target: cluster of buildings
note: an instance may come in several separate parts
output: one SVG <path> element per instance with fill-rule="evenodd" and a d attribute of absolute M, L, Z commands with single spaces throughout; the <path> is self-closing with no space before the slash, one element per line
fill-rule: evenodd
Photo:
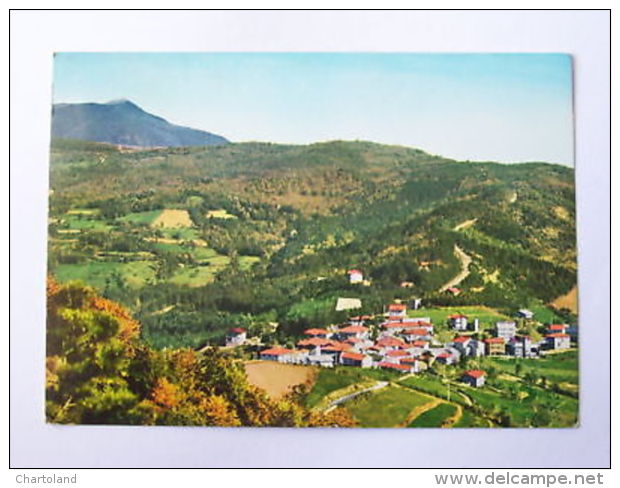
<path fill-rule="evenodd" d="M 500 356 L 508 355 L 513 357 L 530 358 L 538 357 L 542 350 L 568 349 L 571 344 L 571 337 L 566 324 L 549 325 L 543 340 L 535 342 L 528 336 L 517 334 L 517 323 L 513 321 L 499 321 L 494 324 L 493 337 L 479 338 L 479 319 L 471 320 L 464 314 L 453 314 L 448 317 L 448 324 L 455 333 L 454 339 L 444 343 L 437 340 L 430 317 L 408 317 L 406 304 L 394 303 L 388 306 L 381 323 L 370 326 L 375 317 L 364 315 L 350 317 L 348 322 L 337 327 L 307 329 L 304 333 L 304 338 L 298 341 L 295 348 L 276 346 L 259 352 L 260 359 L 292 364 L 316 365 L 322 367 L 347 366 L 388 369 L 408 373 L 420 372 L 435 362 L 447 365 L 456 365 L 465 357 Z M 461 380 L 473 386 L 483 386 L 486 375 L 483 370 L 471 370 L 464 373 Z M 245 329 L 236 328 L 231 330 L 225 342 L 230 346 L 243 344 L 247 339 Z"/>

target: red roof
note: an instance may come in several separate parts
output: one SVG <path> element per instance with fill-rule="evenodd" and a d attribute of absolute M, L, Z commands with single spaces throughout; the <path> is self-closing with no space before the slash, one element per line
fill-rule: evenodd
<path fill-rule="evenodd" d="M 401 364 L 414 364 L 419 361 L 415 358 L 404 358 L 401 360 Z"/>
<path fill-rule="evenodd" d="M 400 357 L 407 356 L 410 354 L 406 351 L 402 350 L 393 350 L 386 353 L 386 355 L 390 357 Z"/>
<path fill-rule="evenodd" d="M 354 360 L 358 361 L 362 361 L 366 356 L 363 354 L 352 353 L 348 352 L 344 352 L 341 356 L 342 358 Z"/>
<path fill-rule="evenodd" d="M 400 346 L 404 344 L 404 341 L 401 340 L 397 338 L 391 337 L 384 337 L 380 339 L 375 343 L 379 346 L 384 347 L 396 347 Z"/>
<path fill-rule="evenodd" d="M 352 333 L 365 332 L 369 329 L 363 326 L 356 326 L 352 325 L 343 328 L 338 331 L 341 332 L 348 333 Z"/>
<path fill-rule="evenodd" d="M 304 334 L 309 335 L 315 336 L 316 335 L 327 335 L 328 333 L 328 331 L 324 329 L 315 328 L 311 328 L 304 331 Z"/>
<path fill-rule="evenodd" d="M 427 336 L 430 332 L 424 328 L 414 328 L 412 329 L 408 329 L 404 331 L 403 330 L 403 334 L 410 335 Z"/>
<path fill-rule="evenodd" d="M 372 318 L 371 316 L 367 315 L 360 315 L 362 316 L 358 316 L 350 317 L 349 320 L 352 321 L 368 320 Z"/>
<path fill-rule="evenodd" d="M 452 341 L 458 343 L 463 343 L 468 341 L 472 339 L 471 338 L 467 336 L 458 336 Z"/>
<path fill-rule="evenodd" d="M 464 318 L 467 318 L 467 316 L 462 314 L 453 314 L 448 317 L 450 319 Z"/>
<path fill-rule="evenodd" d="M 459 288 L 453 287 L 451 287 L 446 290 L 452 293 L 460 293 L 461 290 Z"/>
<path fill-rule="evenodd" d="M 333 342 L 329 340 L 316 337 L 313 337 L 309 339 L 304 339 L 300 340 L 297 344 L 299 346 L 317 346 L 319 347 L 329 345 Z"/>
<path fill-rule="evenodd" d="M 564 331 L 567 327 L 567 325 L 563 324 L 553 324 L 548 327 L 549 330 L 559 330 Z"/>
<path fill-rule="evenodd" d="M 395 369 L 403 371 L 410 371 L 411 367 L 405 365 L 387 362 L 381 362 L 377 365 L 380 366 L 378 367 Z"/>
<path fill-rule="evenodd" d="M 279 347 L 276 347 L 269 349 L 260 352 L 261 355 L 272 355 L 276 356 L 293 353 L 294 351 L 285 348 Z"/>
<path fill-rule="evenodd" d="M 500 343 L 504 344 L 505 343 L 504 338 L 500 337 L 496 337 L 498 338 L 488 338 L 484 340 L 485 343 L 494 344 Z"/>
<path fill-rule="evenodd" d="M 406 310 L 406 305 L 402 304 L 390 304 L 388 308 L 389 311 L 401 311 Z"/>
<path fill-rule="evenodd" d="M 401 321 L 397 322 L 385 322 L 381 324 L 384 328 L 388 329 L 393 328 L 402 328 L 406 325 Z"/>
<path fill-rule="evenodd" d="M 546 337 L 555 338 L 563 338 L 570 337 L 570 335 L 563 333 L 554 333 L 550 334 L 547 334 Z"/>
<path fill-rule="evenodd" d="M 238 327 L 237 328 L 233 328 L 229 331 L 232 333 L 237 334 L 245 333 L 246 331 L 246 329 Z"/>
<path fill-rule="evenodd" d="M 413 341 L 413 345 L 417 347 L 423 347 L 427 345 L 429 343 L 426 341 L 418 340 L 414 340 L 416 341 Z"/>
<path fill-rule="evenodd" d="M 350 270 L 346 273 L 351 274 L 362 274 L 362 272 L 358 270 L 354 269 L 352 270 Z"/>
<path fill-rule="evenodd" d="M 480 378 L 484 376 L 486 376 L 486 372 L 481 370 L 470 370 L 465 372 L 465 375 L 470 376 L 474 378 Z"/>
<path fill-rule="evenodd" d="M 342 342 L 330 341 L 330 344 L 322 348 L 323 351 L 346 351 L 351 349 L 351 345 Z"/>
<path fill-rule="evenodd" d="M 453 356 L 451 354 L 447 352 L 443 352 L 436 357 L 439 358 L 448 358 Z"/>

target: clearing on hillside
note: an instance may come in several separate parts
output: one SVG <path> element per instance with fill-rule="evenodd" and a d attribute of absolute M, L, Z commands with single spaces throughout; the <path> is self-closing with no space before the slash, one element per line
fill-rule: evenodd
<path fill-rule="evenodd" d="M 216 210 L 211 210 L 206 213 L 207 218 L 222 219 L 235 219 L 239 218 L 235 215 L 229 213 L 224 209 L 220 209 Z"/>
<path fill-rule="evenodd" d="M 272 361 L 252 361 L 244 364 L 246 373 L 249 383 L 266 391 L 269 396 L 274 399 L 280 398 L 290 391 L 293 386 L 299 385 L 308 382 L 313 382 L 316 375 L 316 368 L 310 366 L 306 366 L 283 364 Z"/>
<path fill-rule="evenodd" d="M 177 209 L 164 209 L 161 213 L 151 224 L 152 227 L 174 228 L 187 227 L 191 227 L 193 224 L 187 210 Z"/>
<path fill-rule="evenodd" d="M 574 286 L 568 293 L 557 298 L 551 303 L 552 306 L 558 309 L 565 308 L 576 314 L 578 309 L 578 293 L 577 286 Z"/>

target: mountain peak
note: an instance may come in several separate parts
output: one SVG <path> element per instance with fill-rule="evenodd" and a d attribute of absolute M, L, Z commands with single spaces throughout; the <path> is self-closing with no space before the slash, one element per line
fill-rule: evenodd
<path fill-rule="evenodd" d="M 123 98 L 114 100 L 104 103 L 80 103 L 76 104 L 66 103 L 54 105 L 52 121 L 52 136 L 56 138 L 82 140 L 143 147 L 162 147 L 201 146 L 217 144 L 224 144 L 228 142 L 224 137 L 204 131 L 175 125 L 168 122 L 162 118 L 147 112 L 131 101 Z"/>

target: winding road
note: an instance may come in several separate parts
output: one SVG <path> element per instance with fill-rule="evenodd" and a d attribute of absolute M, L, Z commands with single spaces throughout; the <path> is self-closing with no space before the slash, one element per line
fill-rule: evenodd
<path fill-rule="evenodd" d="M 361 394 L 376 390 L 381 389 L 388 386 L 389 382 L 385 381 L 379 381 L 378 383 L 372 386 L 365 389 L 354 392 L 343 396 L 330 402 L 328 406 L 325 410 L 325 412 L 329 412 L 335 408 L 339 405 Z"/>
<path fill-rule="evenodd" d="M 454 252 L 457 257 L 461 263 L 461 271 L 453 278 L 442 286 L 438 291 L 443 292 L 450 288 L 455 287 L 463 281 L 470 274 L 469 267 L 472 261 L 472 258 L 462 250 L 459 246 L 455 244 L 454 247 Z"/>

